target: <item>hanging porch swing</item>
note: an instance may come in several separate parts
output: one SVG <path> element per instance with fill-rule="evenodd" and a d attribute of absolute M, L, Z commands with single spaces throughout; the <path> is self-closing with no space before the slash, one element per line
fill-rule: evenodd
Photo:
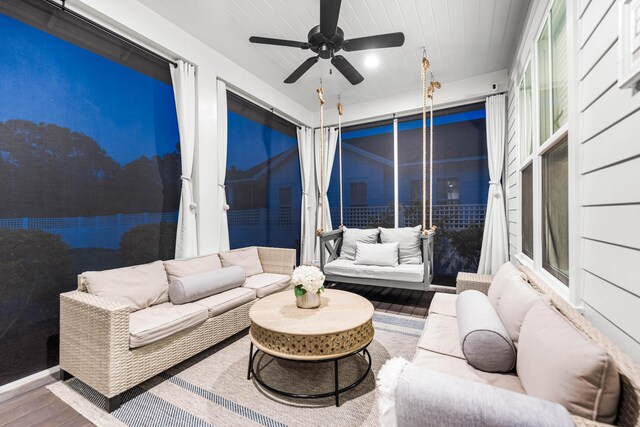
<path fill-rule="evenodd" d="M 319 195 L 320 213 L 320 221 L 316 233 L 320 240 L 320 268 L 324 272 L 327 281 L 340 282 L 425 291 L 430 289 L 433 277 L 433 265 L 434 240 L 436 228 L 433 224 L 432 207 L 433 143 L 433 97 L 436 89 L 440 88 L 441 84 L 433 79 L 433 73 L 428 81 L 427 74 L 430 64 L 424 52 L 421 64 L 422 94 L 423 96 L 422 117 L 422 220 L 420 238 L 420 246 L 422 258 L 422 264 L 407 264 L 399 263 L 396 267 L 364 265 L 359 265 L 352 261 L 340 257 L 345 232 L 343 206 L 342 119 L 345 110 L 339 96 L 337 105 L 338 117 L 338 155 L 339 171 L 340 227 L 330 231 L 324 231 L 325 219 L 324 199 L 326 195 L 325 177 L 322 168 L 320 176 L 320 187 L 325 193 Z M 321 84 L 317 91 L 320 104 L 320 164 L 323 164 L 324 146 L 324 92 Z M 429 155 L 427 156 L 427 101 L 429 101 Z M 427 223 L 427 157 L 428 161 L 429 206 Z"/>

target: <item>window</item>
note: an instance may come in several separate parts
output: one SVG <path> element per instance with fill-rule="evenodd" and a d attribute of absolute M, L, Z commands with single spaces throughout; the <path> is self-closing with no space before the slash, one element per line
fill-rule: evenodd
<path fill-rule="evenodd" d="M 458 205 L 460 197 L 459 188 L 459 179 L 456 177 L 452 178 L 438 178 L 436 186 L 436 203 L 439 205 Z"/>
<path fill-rule="evenodd" d="M 358 183 L 351 183 L 349 189 L 349 206 L 354 207 L 364 207 L 368 205 L 367 200 L 367 182 L 360 182 Z"/>
<path fill-rule="evenodd" d="M 234 248 L 256 245 L 282 247 L 299 249 L 301 188 L 299 161 L 295 125 L 235 94 L 228 90 L 228 145 L 227 168 L 225 185 L 229 207 L 228 215 L 230 246 Z"/>
<path fill-rule="evenodd" d="M 568 277 L 569 273 L 568 262 L 569 253 L 568 240 L 568 148 L 566 137 L 546 153 L 542 159 L 542 207 L 543 211 L 542 220 L 543 267 L 564 283 L 568 285 Z"/>
<path fill-rule="evenodd" d="M 533 163 L 529 163 L 522 171 L 521 176 L 521 182 L 522 188 L 521 192 L 522 226 L 522 252 L 531 259 L 533 259 L 534 236 L 533 227 L 534 222 L 533 195 L 534 191 L 533 186 Z"/>
<path fill-rule="evenodd" d="M 83 271 L 109 269 L 173 258 L 180 193 L 180 166 L 179 137 L 173 92 L 168 64 L 40 0 L 5 0 L 0 3 L 0 38 L 4 46 L 0 59 L 0 236 L 0 318 L 1 332 L 0 385 L 10 382 L 58 364 L 59 294 L 74 289 L 75 276 Z"/>
<path fill-rule="evenodd" d="M 568 86 L 566 16 L 565 0 L 555 0 L 551 5 L 535 45 L 534 62 L 527 65 L 518 89 L 519 146 L 520 152 L 521 253 L 533 261 L 533 267 L 549 274 L 565 285 L 569 285 L 568 176 L 568 133 L 566 124 L 568 119 Z M 529 93 L 537 93 L 537 114 L 530 114 L 536 110 Z M 530 142 L 533 138 L 531 129 L 537 129 L 537 143 L 534 148 Z"/>
<path fill-rule="evenodd" d="M 412 180 L 410 183 L 410 202 L 413 206 L 413 204 L 422 204 L 423 180 Z M 428 182 L 427 187 L 428 189 Z M 428 199 L 428 193 L 427 196 Z"/>

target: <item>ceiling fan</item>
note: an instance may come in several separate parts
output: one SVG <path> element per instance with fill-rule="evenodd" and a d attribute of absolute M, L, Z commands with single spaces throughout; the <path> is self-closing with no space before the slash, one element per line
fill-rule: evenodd
<path fill-rule="evenodd" d="M 320 0 L 320 25 L 313 27 L 308 34 L 308 42 L 302 42 L 253 36 L 248 40 L 253 43 L 293 47 L 312 51 L 318 55 L 309 58 L 303 62 L 283 83 L 294 83 L 320 59 L 330 59 L 335 68 L 343 74 L 351 84 L 355 85 L 363 81 L 363 77 L 344 56 L 334 54 L 342 49 L 347 52 L 363 50 L 402 46 L 404 42 L 404 33 L 398 32 L 344 40 L 343 30 L 337 25 L 340 11 L 341 0 Z"/>

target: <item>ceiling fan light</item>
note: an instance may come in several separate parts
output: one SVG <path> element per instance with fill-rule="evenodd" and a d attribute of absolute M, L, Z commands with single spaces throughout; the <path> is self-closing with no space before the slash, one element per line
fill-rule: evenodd
<path fill-rule="evenodd" d="M 370 54 L 365 58 L 364 65 L 368 68 L 374 68 L 378 66 L 380 61 L 379 62 L 379 58 L 375 55 L 374 54 Z"/>

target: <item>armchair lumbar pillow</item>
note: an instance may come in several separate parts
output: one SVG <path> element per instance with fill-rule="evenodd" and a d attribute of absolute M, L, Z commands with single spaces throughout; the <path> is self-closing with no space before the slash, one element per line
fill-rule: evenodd
<path fill-rule="evenodd" d="M 169 285 L 169 295 L 170 301 L 174 304 L 183 304 L 191 302 L 241 286 L 245 283 L 246 277 L 245 270 L 239 266 L 231 266 L 217 270 L 178 278 L 172 281 Z"/>
<path fill-rule="evenodd" d="M 460 343 L 462 351 L 468 363 L 475 368 L 486 372 L 503 373 L 512 371 L 516 364 L 516 352 L 515 347 L 506 329 L 492 304 L 486 295 L 476 290 L 467 290 L 458 295 L 456 302 L 456 309 Z"/>
<path fill-rule="evenodd" d="M 368 265 L 381 266 L 398 267 L 398 242 L 390 243 L 370 244 L 368 243 L 356 242 L 356 253 L 354 265 Z"/>

